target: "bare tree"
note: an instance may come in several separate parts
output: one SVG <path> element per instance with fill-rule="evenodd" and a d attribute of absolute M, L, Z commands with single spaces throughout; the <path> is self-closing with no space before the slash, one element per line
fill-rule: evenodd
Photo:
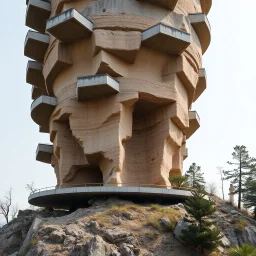
<path fill-rule="evenodd" d="M 3 215 L 7 223 L 9 223 L 9 216 L 11 208 L 12 202 L 12 188 L 10 188 L 6 193 L 6 194 L 3 199 L 0 199 L 0 215 Z"/>
<path fill-rule="evenodd" d="M 220 174 L 221 182 L 221 186 L 222 192 L 223 202 L 225 200 L 224 191 L 224 176 L 223 167 L 218 166 L 217 168 L 218 170 L 219 176 Z"/>
<path fill-rule="evenodd" d="M 209 182 L 207 185 L 207 189 L 210 195 L 216 195 L 217 191 L 217 187 L 216 183 L 212 182 Z"/>
<path fill-rule="evenodd" d="M 36 191 L 37 190 L 35 186 L 34 181 L 30 182 L 32 183 L 26 184 L 26 187 L 25 188 L 31 193 L 35 193 Z"/>
<path fill-rule="evenodd" d="M 11 211 L 11 218 L 12 220 L 17 216 L 19 209 L 18 205 L 16 204 L 12 206 Z"/>

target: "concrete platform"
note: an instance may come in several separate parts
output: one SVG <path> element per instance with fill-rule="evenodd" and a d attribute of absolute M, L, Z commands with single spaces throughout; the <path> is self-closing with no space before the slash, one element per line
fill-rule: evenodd
<path fill-rule="evenodd" d="M 39 132 L 42 133 L 49 133 L 50 131 L 49 130 L 49 126 L 45 127 L 41 127 L 40 125 L 39 130 Z"/>
<path fill-rule="evenodd" d="M 24 54 L 25 56 L 35 60 L 41 63 L 43 63 L 45 54 L 47 49 L 49 45 L 50 40 L 49 35 L 44 34 L 29 30 L 26 37 L 25 41 Z"/>
<path fill-rule="evenodd" d="M 189 14 L 188 19 L 189 17 L 190 22 L 196 33 L 200 42 L 202 48 L 202 52 L 205 53 L 209 46 L 211 41 L 211 29 L 207 16 L 203 13 L 192 13 L 194 14 Z"/>
<path fill-rule="evenodd" d="M 37 148 L 36 155 L 36 160 L 41 162 L 49 164 L 51 163 L 51 159 L 53 154 L 53 145 L 43 144 L 39 144 Z"/>
<path fill-rule="evenodd" d="M 201 4 L 202 10 L 203 13 L 208 14 L 212 6 L 212 0 L 200 0 Z"/>
<path fill-rule="evenodd" d="M 102 74 L 104 75 L 96 75 L 92 76 L 78 77 L 77 84 L 77 98 L 79 101 L 95 99 L 106 96 L 109 96 L 115 94 L 119 92 L 119 82 L 114 79 L 110 76 L 106 74 Z"/>
<path fill-rule="evenodd" d="M 183 202 L 187 198 L 191 196 L 191 192 L 182 190 L 159 188 L 144 187 L 134 186 L 119 187 L 113 186 L 92 186 L 88 187 L 59 188 L 56 189 L 42 190 L 30 195 L 28 199 L 28 202 L 33 205 L 41 207 L 51 207 L 59 209 L 64 209 L 79 208 L 88 206 L 87 202 L 90 199 L 98 197 L 104 198 L 112 196 L 119 197 L 125 199 L 136 201 L 153 202 Z"/>
<path fill-rule="evenodd" d="M 60 41 L 65 43 L 69 43 L 74 42 L 80 39 L 90 36 L 93 30 L 93 23 L 77 11 L 76 10 L 72 8 L 64 12 L 59 15 L 52 18 L 47 21 L 46 30 Z"/>
<path fill-rule="evenodd" d="M 193 102 L 194 102 L 199 98 L 206 88 L 207 86 L 207 81 L 206 70 L 204 69 L 200 69 L 199 72 L 199 78 L 196 89 L 194 96 L 194 98 Z"/>
<path fill-rule="evenodd" d="M 159 24 L 155 26 L 150 28 L 142 33 L 142 44 L 149 48 L 166 53 L 174 55 L 179 55 L 183 53 L 190 44 L 191 42 L 191 35 L 185 32 L 169 26 L 163 24 Z"/>
<path fill-rule="evenodd" d="M 29 0 L 27 4 L 26 18 L 25 25 L 29 27 L 42 33 L 44 33 L 46 28 L 46 22 L 49 17 L 51 13 L 51 5 L 50 1 L 44 0 Z"/>
<path fill-rule="evenodd" d="M 184 152 L 183 159 L 183 160 L 187 159 L 188 155 L 188 148 L 186 148 Z"/>
<path fill-rule="evenodd" d="M 189 128 L 187 128 L 186 133 L 186 138 L 189 139 L 197 130 L 200 126 L 200 120 L 199 116 L 196 111 L 189 111 Z"/>
<path fill-rule="evenodd" d="M 35 123 L 42 127 L 48 127 L 49 125 L 49 120 L 52 113 L 57 105 L 57 99 L 54 97 L 46 96 L 42 95 L 44 96 L 41 96 L 35 100 L 34 101 L 31 106 L 31 117 Z"/>
<path fill-rule="evenodd" d="M 26 82 L 34 86 L 39 88 L 43 89 L 47 88 L 45 86 L 45 82 L 44 77 L 42 72 L 43 70 L 43 66 L 42 64 L 38 62 L 32 61 L 29 60 L 27 65 L 26 76 Z"/>
<path fill-rule="evenodd" d="M 156 5 L 169 9 L 173 11 L 175 8 L 178 1 L 179 0 L 139 0 L 142 1 L 146 2 Z"/>
<path fill-rule="evenodd" d="M 46 90 L 47 89 L 43 89 L 33 86 L 31 90 L 31 98 L 34 100 L 38 98 L 43 95 L 47 96 L 48 94 Z"/>

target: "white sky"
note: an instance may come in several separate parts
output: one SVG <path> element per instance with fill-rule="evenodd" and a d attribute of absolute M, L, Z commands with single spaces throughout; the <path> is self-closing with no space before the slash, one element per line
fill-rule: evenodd
<path fill-rule="evenodd" d="M 209 16 L 212 29 L 212 40 L 211 45 L 204 57 L 204 66 L 207 70 L 208 82 L 208 88 L 193 106 L 193 110 L 197 110 L 201 120 L 201 127 L 188 141 L 189 156 L 185 162 L 185 171 L 193 161 L 202 166 L 206 179 L 218 182 L 216 166 L 226 166 L 226 161 L 231 160 L 231 154 L 234 146 L 238 144 L 244 144 L 248 149 L 251 155 L 256 157 L 256 145 L 253 135 L 255 131 L 256 89 L 255 80 L 256 72 L 255 68 L 256 52 L 255 14 L 256 0 L 245 0 L 213 0 L 213 6 Z M 13 1 L 2 1 L 0 20 L 0 29 L 1 33 L 0 48 L 1 101 L 0 138 L 1 143 L 0 152 L 0 197 L 2 197 L 5 191 L 12 186 L 14 200 L 22 208 L 28 207 L 27 201 L 28 191 L 24 188 L 27 183 L 34 181 L 38 189 L 56 184 L 54 172 L 51 166 L 35 161 L 35 153 L 38 143 L 49 143 L 48 135 L 40 134 L 37 125 L 30 119 L 31 86 L 25 83 L 25 79 L 27 60 L 23 55 L 25 37 L 28 30 L 25 26 L 25 13 L 26 9 L 25 0 L 17 0 Z"/>

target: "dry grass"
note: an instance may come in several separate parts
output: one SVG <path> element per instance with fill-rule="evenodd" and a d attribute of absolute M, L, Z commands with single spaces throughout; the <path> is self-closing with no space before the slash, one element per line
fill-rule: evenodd
<path fill-rule="evenodd" d="M 244 231 L 245 227 L 249 226 L 248 225 L 248 222 L 245 218 L 241 217 L 237 220 L 236 220 L 235 224 L 235 228 L 236 230 L 241 232 Z"/>
<path fill-rule="evenodd" d="M 98 222 L 100 226 L 108 227 L 113 225 L 113 218 L 114 216 L 119 217 L 122 213 L 129 212 L 135 212 L 139 213 L 143 212 L 142 208 L 143 207 L 135 204 L 125 204 L 127 205 L 117 206 L 112 206 L 108 209 L 105 211 L 97 213 L 96 215 L 91 218 L 91 220 L 94 220 Z"/>
<path fill-rule="evenodd" d="M 179 211 L 174 209 L 165 207 L 155 204 L 151 205 L 151 206 L 149 210 L 150 214 L 145 222 L 145 225 L 151 226 L 158 230 L 162 231 L 170 231 L 174 230 L 176 224 L 182 215 Z M 167 218 L 170 220 L 171 224 L 169 228 L 165 228 L 165 230 L 163 228 L 159 221 L 162 218 Z"/>

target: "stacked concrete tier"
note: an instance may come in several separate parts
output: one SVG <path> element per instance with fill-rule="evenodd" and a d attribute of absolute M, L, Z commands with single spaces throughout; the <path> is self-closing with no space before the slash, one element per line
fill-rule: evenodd
<path fill-rule="evenodd" d="M 188 156 L 186 142 L 200 126 L 199 114 L 191 110 L 192 105 L 200 96 L 206 88 L 206 72 L 202 66 L 202 56 L 209 46 L 211 37 L 207 15 L 211 7 L 211 0 L 79 0 L 27 0 L 26 25 L 38 31 L 29 31 L 25 41 L 25 56 L 31 58 L 27 67 L 27 82 L 33 86 L 31 113 L 32 119 L 40 126 L 40 132 L 48 132 L 52 145 L 39 144 L 36 155 L 38 161 L 51 164 L 55 171 L 58 188 L 77 187 L 87 184 L 101 184 L 115 186 L 139 186 L 140 184 L 170 188 L 169 176 L 182 174 L 183 162 Z"/>

